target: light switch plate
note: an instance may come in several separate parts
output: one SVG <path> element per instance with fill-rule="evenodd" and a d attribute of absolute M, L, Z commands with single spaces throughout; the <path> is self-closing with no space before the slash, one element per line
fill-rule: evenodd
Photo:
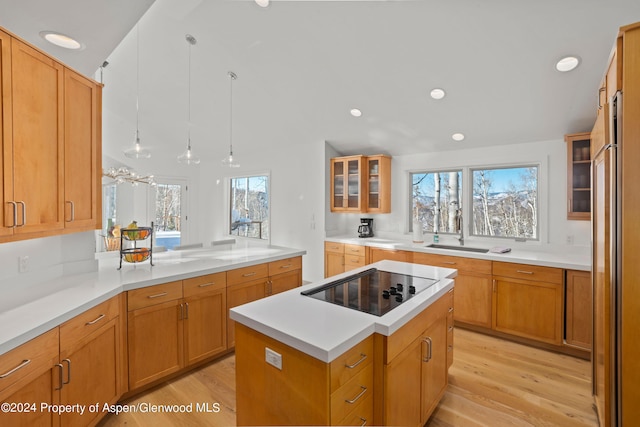
<path fill-rule="evenodd" d="M 278 353 L 267 347 L 265 347 L 265 359 L 267 363 L 279 369 L 280 370 L 282 370 L 282 355 Z"/>

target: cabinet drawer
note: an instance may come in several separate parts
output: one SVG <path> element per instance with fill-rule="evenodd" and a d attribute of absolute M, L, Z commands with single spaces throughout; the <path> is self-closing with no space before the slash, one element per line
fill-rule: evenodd
<path fill-rule="evenodd" d="M 226 286 L 226 272 L 221 272 L 183 280 L 183 293 L 185 298 L 202 294 L 216 290 L 224 289 Z"/>
<path fill-rule="evenodd" d="M 356 268 L 361 267 L 366 265 L 365 258 L 364 256 L 350 255 L 345 253 L 344 258 L 345 271 Z"/>
<path fill-rule="evenodd" d="M 340 254 L 344 253 L 344 246 L 346 246 L 342 243 L 330 242 L 325 242 L 325 252 L 342 253 Z"/>
<path fill-rule="evenodd" d="M 331 394 L 331 421 L 334 426 L 351 413 L 353 412 L 357 405 L 373 394 L 373 365 L 370 364 L 353 377 L 346 383 Z"/>
<path fill-rule="evenodd" d="M 262 278 L 266 278 L 268 275 L 268 264 L 265 263 L 238 269 L 227 271 L 227 281 L 228 285 L 233 285 L 242 283 Z"/>
<path fill-rule="evenodd" d="M 163 284 L 128 291 L 128 311 L 132 311 L 137 309 L 162 303 L 172 300 L 182 298 L 182 281 L 176 281 Z"/>
<path fill-rule="evenodd" d="M 82 313 L 70 320 L 60 326 L 60 347 L 64 349 L 72 346 L 80 340 L 118 316 L 120 308 L 120 297 L 116 296 Z"/>
<path fill-rule="evenodd" d="M 492 270 L 492 261 L 455 256 L 451 256 L 435 254 L 430 254 L 415 252 L 413 258 L 413 262 L 419 264 L 432 265 L 440 267 L 451 268 L 457 269 L 461 272 L 471 272 L 481 274 L 491 274 Z"/>
<path fill-rule="evenodd" d="M 364 369 L 369 367 L 373 359 L 373 336 L 370 336 L 353 347 L 341 355 L 331 362 L 330 370 L 331 374 L 331 392 L 335 391 L 344 384 Z"/>
<path fill-rule="evenodd" d="M 365 246 L 349 244 L 345 244 L 344 248 L 344 252 L 345 256 L 350 255 L 362 256 L 363 258 L 365 255 L 365 251 L 366 247 Z"/>
<path fill-rule="evenodd" d="M 370 395 L 365 398 L 344 418 L 339 422 L 333 425 L 344 426 L 364 426 L 373 424 L 373 397 L 371 393 Z"/>
<path fill-rule="evenodd" d="M 55 328 L 0 356 L 0 400 L 9 396 L 11 393 L 8 389 L 15 384 L 11 389 L 13 391 L 17 390 L 21 384 L 25 384 L 34 379 L 53 366 L 57 362 L 59 354 L 59 328 Z"/>
<path fill-rule="evenodd" d="M 272 276 L 289 271 L 303 268 L 302 267 L 302 262 L 301 257 L 295 257 L 286 259 L 272 262 L 268 263 L 268 275 Z"/>
<path fill-rule="evenodd" d="M 545 282 L 558 284 L 562 284 L 563 280 L 563 270 L 558 268 L 538 266 L 523 264 L 506 263 L 494 261 L 493 264 L 493 276 L 500 276 L 516 278 L 525 280 L 529 280 Z"/>

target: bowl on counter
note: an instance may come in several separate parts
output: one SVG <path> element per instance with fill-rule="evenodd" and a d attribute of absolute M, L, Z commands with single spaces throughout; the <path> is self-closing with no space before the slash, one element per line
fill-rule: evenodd
<path fill-rule="evenodd" d="M 130 249 L 126 249 L 122 251 L 122 256 L 125 261 L 131 263 L 136 263 L 145 261 L 150 257 L 151 251 L 147 248 L 132 248 Z"/>

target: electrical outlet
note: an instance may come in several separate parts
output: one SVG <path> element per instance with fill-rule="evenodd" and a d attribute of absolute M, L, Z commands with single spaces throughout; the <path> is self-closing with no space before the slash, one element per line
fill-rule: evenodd
<path fill-rule="evenodd" d="M 24 273 L 28 271 L 29 269 L 29 256 L 20 256 L 19 259 L 19 271 L 20 273 Z"/>
<path fill-rule="evenodd" d="M 275 367 L 280 370 L 282 370 L 282 355 L 274 351 L 269 348 L 265 347 L 265 359 L 267 363 Z"/>
<path fill-rule="evenodd" d="M 566 242 L 568 245 L 572 245 L 574 242 L 574 236 L 572 235 L 567 235 L 566 238 Z"/>

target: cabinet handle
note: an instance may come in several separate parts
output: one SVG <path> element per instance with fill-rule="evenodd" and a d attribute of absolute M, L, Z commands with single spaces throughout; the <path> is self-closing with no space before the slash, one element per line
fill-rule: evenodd
<path fill-rule="evenodd" d="M 293 264 L 289 264 L 281 266 L 280 265 L 280 269 L 290 268 L 292 265 Z"/>
<path fill-rule="evenodd" d="M 184 316 L 184 307 L 182 303 L 179 306 L 179 320 L 183 320 Z"/>
<path fill-rule="evenodd" d="M 572 207 L 571 209 L 572 203 L 572 201 L 570 197 L 567 201 L 568 205 L 567 207 L 568 211 L 568 212 L 572 212 Z"/>
<path fill-rule="evenodd" d="M 455 288 L 451 288 L 448 292 L 449 293 L 453 293 L 454 289 Z"/>
<path fill-rule="evenodd" d="M 350 260 L 352 264 L 353 262 L 354 264 L 359 262 L 359 259 L 352 259 Z"/>
<path fill-rule="evenodd" d="M 85 323 L 85 326 L 89 326 L 93 325 L 104 318 L 105 316 L 104 314 L 100 314 L 95 320 Z"/>
<path fill-rule="evenodd" d="M 350 404 L 354 404 L 357 401 L 366 393 L 367 389 L 365 386 L 361 386 L 362 391 L 356 396 L 353 399 L 349 400 L 345 399 L 345 402 Z"/>
<path fill-rule="evenodd" d="M 606 87 L 601 87 L 598 92 L 598 110 L 602 109 L 601 100 L 601 93 L 606 90 Z"/>
<path fill-rule="evenodd" d="M 9 228 L 15 228 L 17 225 L 17 203 L 14 201 L 9 201 L 5 203 L 12 204 L 13 206 L 13 225 L 8 227 Z"/>
<path fill-rule="evenodd" d="M 0 379 L 3 379 L 9 376 L 17 371 L 22 368 L 29 364 L 32 361 L 29 359 L 25 359 L 19 365 L 7 372 L 1 375 L 0 374 Z"/>
<path fill-rule="evenodd" d="M 68 359 L 63 359 L 63 363 L 64 361 L 67 365 L 67 380 L 61 384 L 64 384 L 62 385 L 69 384 L 71 380 L 71 361 Z"/>
<path fill-rule="evenodd" d="M 256 272 L 250 272 L 252 273 L 247 273 L 243 274 L 243 277 L 250 277 L 256 275 Z"/>
<path fill-rule="evenodd" d="M 496 293 L 496 281 L 494 278 L 492 281 L 492 289 L 493 293 Z"/>
<path fill-rule="evenodd" d="M 452 313 L 454 310 L 453 306 L 452 308 L 451 306 L 448 310 L 449 313 Z"/>
<path fill-rule="evenodd" d="M 200 284 L 197 286 L 201 288 L 211 286 L 215 284 L 215 282 L 211 282 L 207 283 Z"/>
<path fill-rule="evenodd" d="M 448 328 L 448 332 L 452 332 L 454 327 L 453 326 L 449 326 Z"/>
<path fill-rule="evenodd" d="M 187 303 L 185 303 L 185 314 L 184 319 L 188 319 L 189 317 L 189 304 Z"/>
<path fill-rule="evenodd" d="M 267 288 L 267 295 L 271 295 L 272 293 L 272 282 L 271 280 L 267 280 L 266 284 Z"/>
<path fill-rule="evenodd" d="M 517 270 L 517 273 L 532 275 L 534 274 L 533 272 L 529 271 L 521 270 Z"/>
<path fill-rule="evenodd" d="M 16 226 L 21 227 L 22 227 L 26 225 L 26 205 L 24 201 L 18 201 L 17 203 L 22 205 L 22 223 Z"/>
<path fill-rule="evenodd" d="M 429 362 L 432 358 L 432 341 L 430 337 L 427 337 L 423 338 L 423 344 L 428 344 L 427 355 L 426 357 L 423 357 L 423 362 Z"/>
<path fill-rule="evenodd" d="M 152 299 L 164 296 L 168 295 L 167 294 L 167 292 L 163 292 L 161 293 L 147 296 L 147 298 Z"/>
<path fill-rule="evenodd" d="M 367 425 L 367 420 L 365 418 L 359 417 L 362 422 L 363 423 L 359 426 L 362 427 L 363 427 Z"/>
<path fill-rule="evenodd" d="M 57 366 L 59 369 L 59 387 L 58 387 L 54 390 L 62 390 L 64 384 L 63 379 L 63 365 L 58 363 L 58 364 L 54 365 Z"/>
<path fill-rule="evenodd" d="M 345 364 L 345 367 L 351 369 L 355 368 L 356 367 L 364 361 L 367 357 L 367 355 L 363 353 L 360 354 L 361 357 L 358 361 L 353 364 L 349 365 L 350 364 Z"/>
<path fill-rule="evenodd" d="M 449 262 L 444 261 L 441 263 L 449 265 L 455 265 L 456 263 L 457 262 L 453 262 L 447 261 Z"/>
<path fill-rule="evenodd" d="M 71 216 L 70 220 L 66 221 L 67 222 L 73 222 L 75 219 L 75 209 L 74 202 L 72 201 L 67 201 L 64 203 L 66 203 L 70 204 L 71 208 Z"/>
<path fill-rule="evenodd" d="M 453 346 L 451 345 L 450 344 L 447 348 L 447 352 L 451 352 L 453 350 Z"/>

